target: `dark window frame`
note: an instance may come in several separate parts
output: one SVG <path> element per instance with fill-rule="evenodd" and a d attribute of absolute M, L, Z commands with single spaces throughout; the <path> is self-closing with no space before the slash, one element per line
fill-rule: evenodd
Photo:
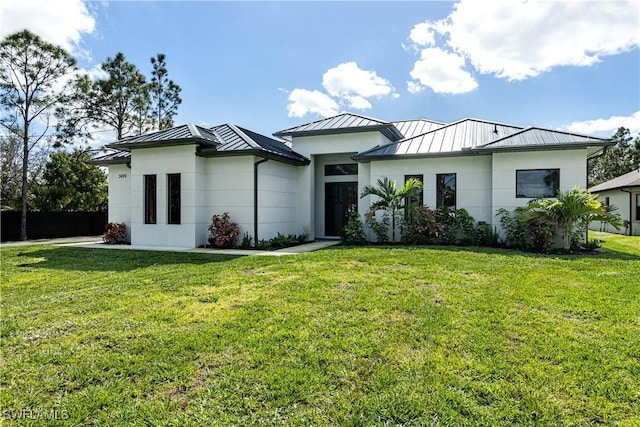
<path fill-rule="evenodd" d="M 324 176 L 358 176 L 358 163 L 342 163 L 340 164 L 326 164 L 324 167 Z M 355 167 L 355 172 L 349 169 Z"/>
<path fill-rule="evenodd" d="M 444 173 L 440 174 L 436 174 L 436 210 L 442 207 L 446 207 L 453 210 L 457 210 L 457 173 Z M 445 188 L 451 186 L 450 183 L 446 183 L 447 177 L 453 177 L 453 204 L 446 204 L 446 200 L 447 196 L 443 193 Z"/>
<path fill-rule="evenodd" d="M 515 195 L 516 198 L 530 198 L 530 199 L 539 197 L 550 198 L 555 198 L 559 190 L 560 186 L 560 168 L 548 168 L 546 169 L 520 169 L 516 170 Z M 553 194 L 549 193 L 537 194 L 526 194 L 518 190 L 522 190 L 523 189 L 519 186 L 519 182 L 521 178 L 521 174 L 531 173 L 534 172 L 545 172 L 548 174 L 552 172 L 558 175 L 553 183 L 552 181 L 553 189 L 552 187 Z M 545 183 L 545 185 L 551 185 L 546 183 Z"/>
<path fill-rule="evenodd" d="M 143 213 L 144 215 L 144 224 L 157 224 L 157 174 L 150 174 L 148 175 L 143 175 L 144 209 Z"/>
<path fill-rule="evenodd" d="M 181 224 L 181 173 L 173 173 L 171 174 L 167 174 L 167 223 L 173 225 L 177 225 Z"/>
<path fill-rule="evenodd" d="M 636 221 L 640 221 L 640 193 L 636 193 L 636 218 L 635 216 Z"/>
<path fill-rule="evenodd" d="M 416 179 L 422 183 L 423 187 L 418 190 L 418 195 L 417 200 L 418 207 L 424 205 L 424 174 L 410 174 L 404 176 L 404 183 L 406 184 L 407 181 L 412 178 Z M 412 202 L 411 197 L 407 197 L 404 202 L 406 206 Z M 405 219 L 409 219 L 410 213 L 405 208 L 404 213 Z"/>

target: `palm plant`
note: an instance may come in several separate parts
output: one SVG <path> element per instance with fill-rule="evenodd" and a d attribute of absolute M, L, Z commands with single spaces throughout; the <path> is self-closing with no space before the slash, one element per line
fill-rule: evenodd
<path fill-rule="evenodd" d="M 422 183 L 418 180 L 414 178 L 409 178 L 399 190 L 396 185 L 396 182 L 385 177 L 377 180 L 377 186 L 366 186 L 361 190 L 360 199 L 370 195 L 377 196 L 378 200 L 374 201 L 370 207 L 368 215 L 373 216 L 377 210 L 382 210 L 389 213 L 391 217 L 392 243 L 395 242 L 396 218 L 400 211 L 411 207 L 411 205 L 407 205 L 405 201 L 411 201 L 417 199 L 418 190 L 422 188 Z"/>
<path fill-rule="evenodd" d="M 555 201 L 545 198 L 532 200 L 522 208 L 522 217 L 523 221 L 544 220 L 557 224 L 563 234 L 563 249 L 567 251 L 571 249 L 571 238 L 574 229 L 578 226 L 587 224 L 592 221 L 601 221 L 609 224 L 619 230 L 622 225 L 621 217 L 615 211 L 616 209 L 611 207 L 607 208 L 598 200 L 598 195 L 590 193 L 586 190 L 580 190 L 577 186 L 570 190 L 558 192 Z"/>

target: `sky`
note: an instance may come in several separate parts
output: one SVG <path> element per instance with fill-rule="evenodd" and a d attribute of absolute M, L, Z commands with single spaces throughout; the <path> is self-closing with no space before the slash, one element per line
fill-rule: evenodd
<path fill-rule="evenodd" d="M 182 87 L 182 100 L 175 122 L 212 126 L 230 122 L 265 135 L 346 111 L 388 121 L 422 118 L 450 122 L 470 117 L 524 126 L 537 126 L 607 137 L 622 125 L 640 133 L 640 1 L 599 1 L 482 0 L 389 2 L 381 1 L 272 2 L 168 1 L 1 0 L 0 5 L 0 38 L 25 28 L 68 50 L 90 76 L 100 76 L 99 64 L 120 51 L 148 77 L 151 71 L 150 57 L 164 52 L 170 78 Z"/>

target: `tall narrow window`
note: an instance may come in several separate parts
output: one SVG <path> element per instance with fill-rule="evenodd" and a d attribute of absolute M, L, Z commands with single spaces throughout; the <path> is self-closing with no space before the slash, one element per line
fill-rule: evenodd
<path fill-rule="evenodd" d="M 156 224 L 157 220 L 157 182 L 156 175 L 144 175 L 144 224 Z"/>
<path fill-rule="evenodd" d="M 638 194 L 636 194 L 636 220 L 640 220 L 640 193 Z"/>
<path fill-rule="evenodd" d="M 416 206 L 422 206 L 424 203 L 424 197 L 423 188 L 419 188 L 417 192 L 416 197 L 407 197 L 405 200 L 405 205 L 408 206 L 412 204 Z M 405 185 L 408 180 L 413 178 L 422 183 L 424 183 L 423 175 L 404 175 Z M 411 212 L 409 209 L 405 209 L 404 214 L 407 220 L 411 218 Z"/>
<path fill-rule="evenodd" d="M 447 174 L 436 174 L 436 208 L 445 207 L 456 210 L 456 173 L 449 173 Z"/>
<path fill-rule="evenodd" d="M 423 188 L 420 188 L 417 192 L 417 196 L 416 198 L 412 198 L 412 200 L 409 200 L 410 198 L 405 202 L 410 203 L 417 203 L 419 207 L 420 206 L 424 204 L 424 197 Z M 423 175 L 421 174 L 419 175 L 405 175 L 405 184 L 409 179 L 413 178 L 422 183 L 424 183 Z"/>
<path fill-rule="evenodd" d="M 168 224 L 181 224 L 181 176 L 178 172 L 177 174 L 168 174 L 167 176 L 168 214 Z"/>

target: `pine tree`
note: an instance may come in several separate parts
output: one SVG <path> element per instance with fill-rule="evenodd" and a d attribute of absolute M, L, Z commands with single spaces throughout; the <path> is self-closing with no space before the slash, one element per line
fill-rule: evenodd
<path fill-rule="evenodd" d="M 152 113 L 156 127 L 159 130 L 170 128 L 174 125 L 173 118 L 177 113 L 177 109 L 182 100 L 180 97 L 181 88 L 171 80 L 169 79 L 164 54 L 160 53 L 155 57 L 150 60 L 153 67 L 150 88 L 151 99 L 153 104 Z"/>
<path fill-rule="evenodd" d="M 56 110 L 70 101 L 71 75 L 76 70 L 75 61 L 63 48 L 46 42 L 30 31 L 24 30 L 6 37 L 0 44 L 0 105 L 2 112 L 0 123 L 5 130 L 17 136 L 22 142 L 21 211 L 20 240 L 27 240 L 27 227 L 26 223 L 30 152 L 49 135 L 49 124 Z"/>

